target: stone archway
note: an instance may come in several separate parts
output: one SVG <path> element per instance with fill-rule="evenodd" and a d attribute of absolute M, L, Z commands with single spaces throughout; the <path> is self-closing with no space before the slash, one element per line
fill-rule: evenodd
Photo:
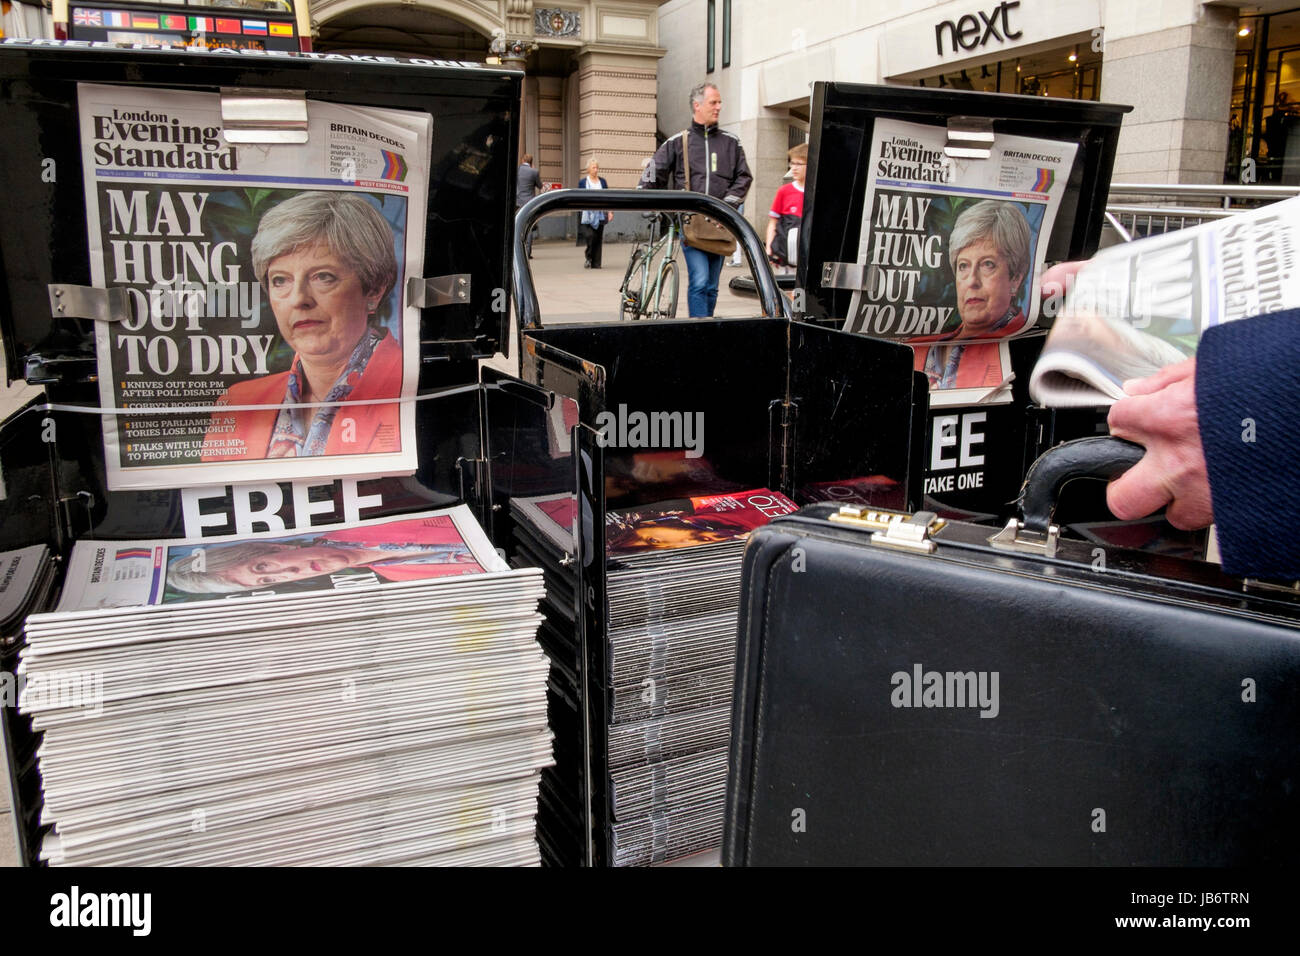
<path fill-rule="evenodd" d="M 325 52 L 373 52 L 440 59 L 483 61 L 487 56 L 493 30 L 500 28 L 500 19 L 485 4 L 456 0 L 443 0 L 420 4 L 387 2 L 372 0 L 322 0 L 311 7 L 315 49 Z"/>

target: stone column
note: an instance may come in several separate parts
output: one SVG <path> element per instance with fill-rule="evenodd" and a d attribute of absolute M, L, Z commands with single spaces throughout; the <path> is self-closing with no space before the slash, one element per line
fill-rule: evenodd
<path fill-rule="evenodd" d="M 579 52 L 579 169 L 568 172 L 576 176 L 593 157 L 600 163 L 601 173 L 612 188 L 634 188 L 639 180 L 643 160 L 652 156 L 656 148 L 657 56 L 653 54 L 642 55 L 623 49 L 587 45 Z"/>
<path fill-rule="evenodd" d="M 787 180 L 783 178 L 788 168 L 789 131 L 792 122 L 786 110 L 762 108 L 757 118 L 744 120 L 738 133 L 746 147 L 746 160 L 755 179 L 745 201 L 745 217 L 754 227 L 761 239 L 765 236 L 769 214 L 776 192 Z"/>
<path fill-rule="evenodd" d="M 1226 153 L 1233 66 L 1236 47 L 1237 10 L 1178 0 L 1159 7 L 1163 24 L 1130 9 L 1108 25 L 1104 39 L 1101 101 L 1134 105 L 1123 121 L 1113 176 L 1115 181 L 1221 184 Z M 1171 13 L 1176 23 L 1167 23 Z"/>
<path fill-rule="evenodd" d="M 563 119 L 562 100 L 563 78 L 551 76 L 537 76 L 537 88 L 538 142 L 538 170 L 544 182 L 560 182 L 567 186 L 576 186 L 572 172 L 564 168 Z"/>

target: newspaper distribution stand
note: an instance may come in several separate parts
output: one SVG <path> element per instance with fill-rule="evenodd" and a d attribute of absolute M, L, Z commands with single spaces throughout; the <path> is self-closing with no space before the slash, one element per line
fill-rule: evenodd
<path fill-rule="evenodd" d="M 574 404 L 577 474 L 554 498 L 572 500 L 573 525 L 556 529 L 551 543 L 515 510 L 514 537 L 518 559 L 546 567 L 549 590 L 543 638 L 552 654 L 552 723 L 557 735 L 557 764 L 544 775 L 538 831 L 546 858 L 563 864 L 610 865 L 665 863 L 719 845 L 735 627 L 734 605 L 740 550 L 729 566 L 721 542 L 674 550 L 618 550 L 611 537 L 624 518 L 661 501 L 716 491 L 731 507 L 847 495 L 885 507 L 918 507 L 921 495 L 919 449 L 927 398 L 905 348 L 785 318 L 770 271 L 758 270 L 764 318 L 664 321 L 544 328 L 526 259 L 516 244 L 514 282 L 523 332 L 521 378 Z M 763 262 L 759 238 L 726 206 L 700 194 L 606 190 L 593 199 L 577 191 L 541 196 L 519 211 L 517 235 L 525 235 L 531 220 L 562 207 L 704 211 L 731 226 L 752 262 Z M 636 434 L 637 421 L 696 422 L 694 433 Z M 691 654 L 715 604 L 721 621 L 709 649 Z M 714 559 L 703 587 L 694 584 L 695 566 Z"/>
<path fill-rule="evenodd" d="M 1030 374 L 1059 299 L 1038 300 L 1033 259 L 1048 263 L 1089 258 L 1097 249 L 1121 119 L 1130 107 L 1050 98 L 818 82 L 813 89 L 809 169 L 797 280 L 806 307 L 800 317 L 816 324 L 924 343 L 962 343 L 961 319 L 950 238 L 960 211 L 990 199 L 1030 216 L 1030 263 L 1022 268 L 1014 304 L 1039 306 L 1037 320 L 1006 340 L 1008 354 L 985 388 L 962 388 L 963 403 L 933 390 L 925 440 L 925 492 L 931 507 L 955 517 L 1001 523 L 1009 517 L 1027 467 L 1039 454 L 1063 440 L 1105 432 L 1104 417 L 1092 411 L 1054 412 L 1033 406 L 1027 393 Z M 1094 498 L 1062 501 L 1062 523 L 1108 516 Z M 911 305 L 922 337 L 897 336 Z M 1055 222 L 1039 220 L 1045 205 Z M 932 364 L 926 371 L 934 378 L 943 371 Z"/>
<path fill-rule="evenodd" d="M 561 424 L 565 413 L 554 397 L 510 380 L 478 381 L 478 360 L 502 351 L 507 322 L 503 291 L 508 283 L 521 74 L 474 64 L 251 51 L 144 51 L 72 42 L 8 40 L 0 49 L 0 77 L 9 121 L 0 154 L 9 181 L 0 205 L 0 314 L 8 379 L 42 386 L 45 394 L 8 418 L 0 432 L 0 551 L 45 545 L 58 575 L 76 541 L 150 539 L 288 530 L 465 504 L 490 535 L 493 486 L 545 490 L 575 469 Z M 126 382 L 106 382 L 96 334 L 128 322 L 168 317 L 166 307 L 132 312 L 95 278 L 94 243 L 102 240 L 110 268 L 168 255 L 163 232 L 186 233 L 184 203 L 197 215 L 200 201 L 160 175 L 134 193 L 100 193 L 116 203 L 111 214 L 136 226 L 134 236 L 119 246 L 88 217 L 79 89 L 121 88 L 123 99 L 157 97 L 141 115 L 110 103 L 101 121 L 105 134 L 135 135 L 135 124 L 167 124 L 154 115 L 189 95 L 221 109 L 211 149 L 224 149 L 219 133 L 242 129 L 270 157 L 284 144 L 299 144 L 323 164 L 341 158 L 344 185 L 360 190 L 368 155 L 381 164 L 369 189 L 403 196 L 417 174 L 427 189 L 424 200 L 366 199 L 386 220 L 423 237 L 422 253 L 404 262 L 402 234 L 396 230 L 396 311 L 410 310 L 407 389 L 400 402 L 414 438 L 411 465 L 376 474 L 359 465 L 349 474 L 284 470 L 268 457 L 259 477 L 185 472 L 172 484 L 132 486 L 113 473 L 113 446 L 105 441 L 134 401 L 112 391 Z M 20 859 L 37 864 L 45 831 L 35 753 L 39 740 L 6 696 L 3 725 Z M 347 147 L 341 135 L 369 138 L 366 129 L 330 130 L 327 140 L 311 124 L 332 110 L 350 110 L 363 119 L 395 118 L 398 125 L 369 151 Z M 4 686 L 13 689 L 19 627 L 4 633 Z M 223 234 L 211 233 L 189 247 L 214 264 Z M 194 402 L 195 375 L 174 375 L 178 406 Z M 227 213 L 224 226 L 243 250 L 253 233 Z M 405 130 L 424 137 L 424 152 L 397 153 Z M 334 277 L 318 269 L 303 280 L 319 294 Z M 175 203 L 145 208 L 131 204 L 168 193 Z M 184 356 L 190 343 L 175 338 L 158 349 Z M 251 201 L 275 192 L 268 190 L 247 190 Z M 235 317 L 252 328 L 257 312 Z M 181 313 L 171 313 L 173 327 L 186 325 Z M 192 448 L 211 445 L 200 432 Z"/>

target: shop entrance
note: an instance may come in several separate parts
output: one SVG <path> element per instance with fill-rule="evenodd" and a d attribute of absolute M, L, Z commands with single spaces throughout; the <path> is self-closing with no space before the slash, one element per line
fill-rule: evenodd
<path fill-rule="evenodd" d="M 1265 183 L 1300 186 L 1300 7 L 1277 14 L 1240 17 L 1224 175 L 1224 183 Z"/>
<path fill-rule="evenodd" d="M 1101 81 L 1102 53 L 1093 51 L 1090 39 L 1027 55 L 933 74 L 916 81 L 921 86 L 1056 97 L 1098 101 Z"/>

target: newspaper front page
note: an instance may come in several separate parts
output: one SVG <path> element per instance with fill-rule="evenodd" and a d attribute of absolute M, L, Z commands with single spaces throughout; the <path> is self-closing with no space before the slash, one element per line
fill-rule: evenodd
<path fill-rule="evenodd" d="M 101 407 L 117 412 L 103 416 L 108 483 L 114 489 L 176 487 L 256 480 L 367 474 L 410 474 L 416 467 L 413 396 L 417 385 L 419 311 L 404 301 L 405 278 L 422 273 L 431 119 L 426 114 L 307 101 L 307 142 L 234 144 L 224 138 L 219 95 L 80 84 L 77 90 L 93 286 L 126 291 L 130 307 L 121 321 L 95 323 Z"/>
<path fill-rule="evenodd" d="M 78 541 L 73 549 L 57 611 L 142 606 L 310 592 L 332 592 L 370 585 L 508 570 L 465 505 L 449 509 L 329 525 L 285 534 L 132 541 Z"/>
<path fill-rule="evenodd" d="M 1048 407 L 1106 406 L 1124 397 L 1125 380 L 1147 377 L 1194 354 L 1204 330 L 1220 324 L 1267 313 L 1300 307 L 1300 272 L 1297 268 L 1300 245 L 1300 197 L 1197 226 L 1112 247 L 1092 258 L 1070 281 L 1062 312 L 1048 336 L 1030 382 L 1030 397 Z"/>
<path fill-rule="evenodd" d="M 862 269 L 864 289 L 853 294 L 844 330 L 911 344 L 915 353 L 915 368 L 930 378 L 932 406 L 1010 401 L 1011 369 L 1006 339 L 1033 329 L 1039 313 L 1038 279 L 1043 267 L 1046 247 L 1076 153 L 1075 143 L 996 133 L 989 159 L 953 158 L 946 154 L 946 128 L 878 118 L 875 123 L 857 260 Z"/>

